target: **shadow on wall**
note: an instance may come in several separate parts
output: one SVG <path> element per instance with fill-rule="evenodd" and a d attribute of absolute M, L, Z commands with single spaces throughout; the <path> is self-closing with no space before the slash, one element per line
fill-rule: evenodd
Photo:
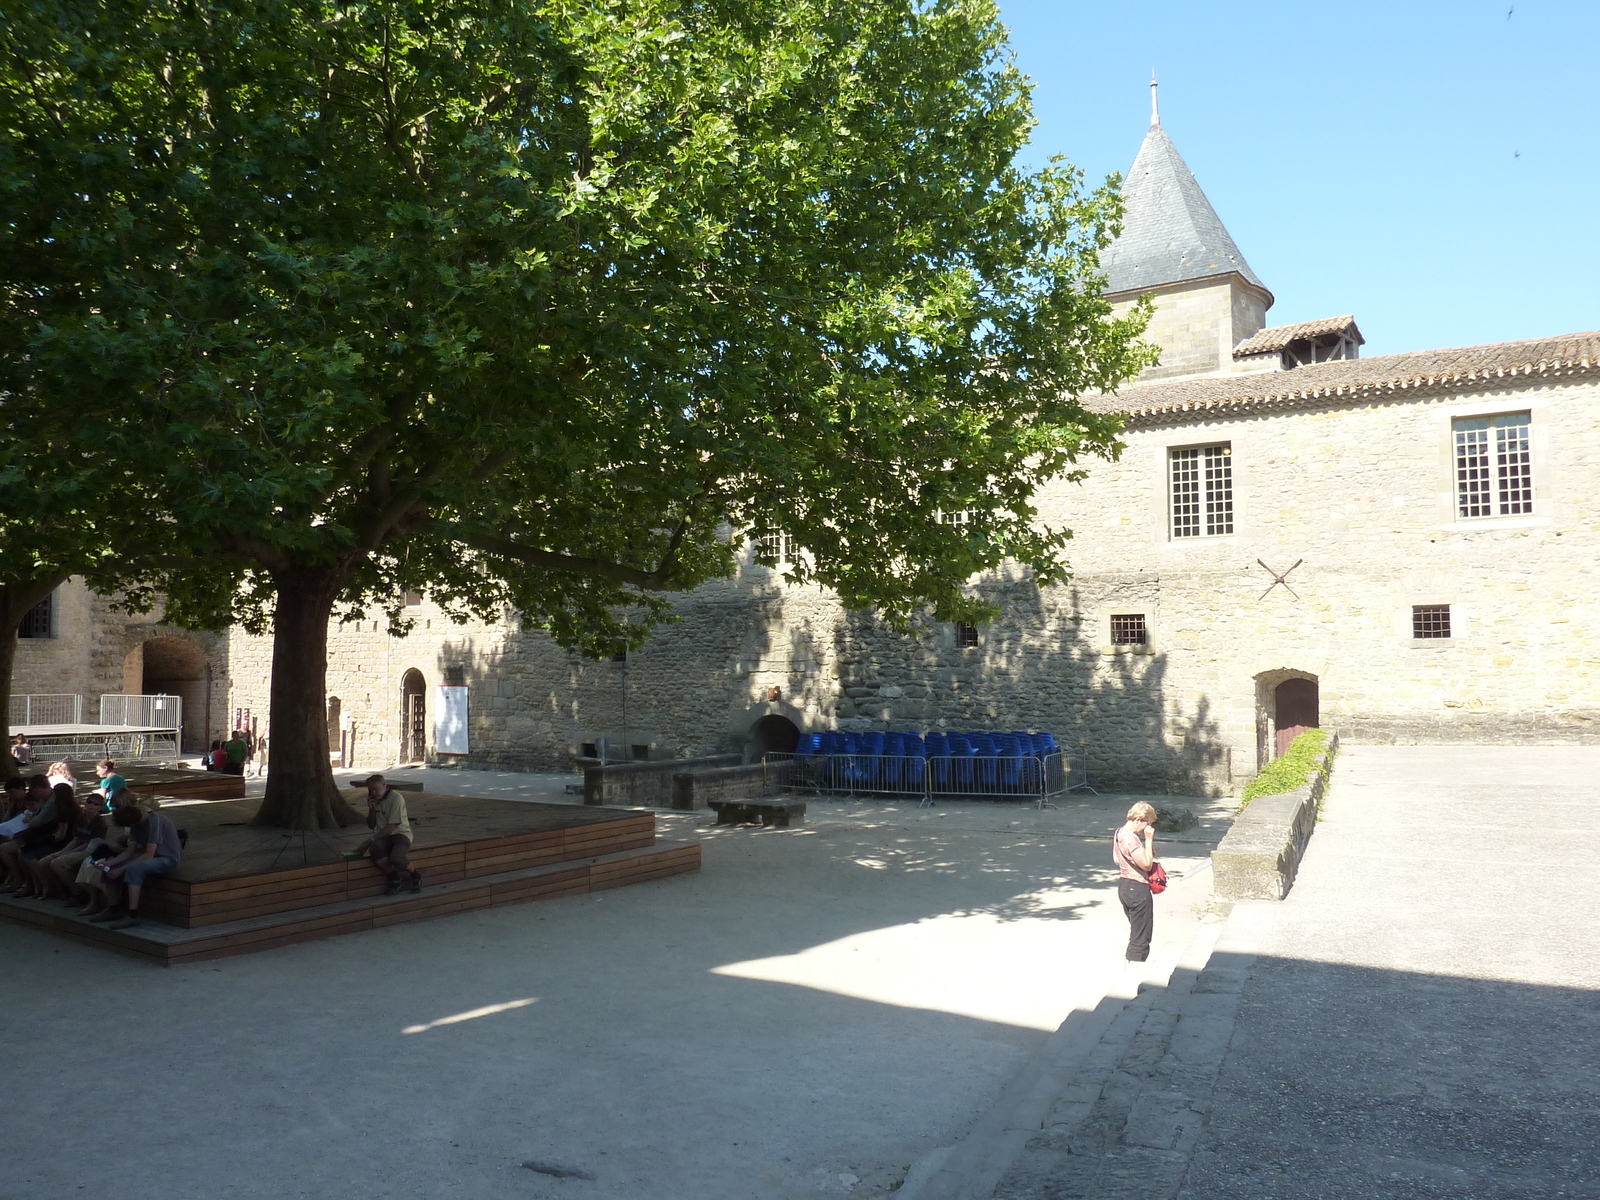
<path fill-rule="evenodd" d="M 1180 715 L 1164 694 L 1168 655 L 1145 645 L 1101 646 L 1098 629 L 1086 629 L 1085 598 L 1079 585 L 1043 592 L 1029 580 L 984 584 L 978 592 L 1000 608 L 1001 618 L 979 631 L 977 646 L 962 646 L 952 625 L 928 625 L 916 639 L 895 635 L 864 613 L 850 613 L 835 629 L 841 688 L 838 726 L 847 729 L 921 730 L 939 728 L 1051 730 L 1074 753 L 1087 753 L 1091 783 L 1105 790 L 1217 795 L 1230 793 L 1235 765 L 1213 718 L 1209 699 L 1203 697 L 1192 714 Z M 1158 602 L 1155 580 L 1132 579 L 1114 584 L 1114 593 L 1095 597 L 1097 609 L 1113 598 L 1132 611 L 1155 611 Z"/>
<path fill-rule="evenodd" d="M 505 769 L 570 769 L 574 756 L 604 738 L 614 759 L 788 750 L 799 733 L 819 730 L 1048 729 L 1077 753 L 1087 749 L 1091 782 L 1101 789 L 1215 795 L 1231 792 L 1234 771 L 1249 771 L 1222 743 L 1209 699 L 1184 712 L 1164 694 L 1169 658 L 1159 647 L 1098 645 L 1099 630 L 1085 631 L 1084 611 L 1102 611 L 1112 600 L 1134 611 L 1156 611 L 1158 596 L 1154 578 L 1109 581 L 1087 596 L 1079 585 L 1042 591 L 1028 579 L 989 583 L 980 590 L 1003 614 L 979 632 L 978 646 L 961 646 L 951 625 L 932 623 L 902 635 L 864 613 L 846 612 L 814 589 L 739 591 L 733 588 L 683 604 L 681 621 L 658 629 L 648 644 L 624 660 L 595 662 L 563 651 L 543 632 L 508 629 L 450 639 L 436 653 L 440 678 L 455 672 L 470 690 L 471 752 L 461 766 Z"/>

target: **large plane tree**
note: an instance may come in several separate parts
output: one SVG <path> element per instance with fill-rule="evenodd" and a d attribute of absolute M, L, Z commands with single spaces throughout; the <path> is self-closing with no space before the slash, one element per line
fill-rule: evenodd
<path fill-rule="evenodd" d="M 665 594 L 731 571 L 745 535 L 781 529 L 802 549 L 791 572 L 895 619 L 972 614 L 966 580 L 1006 558 L 1059 578 L 1066 532 L 1038 523 L 1030 497 L 1089 454 L 1114 455 L 1116 423 L 1079 405 L 1080 395 L 1114 388 L 1144 364 L 1142 309 L 1116 320 L 1101 297 L 1096 258 L 1120 214 L 1114 186 L 1089 191 L 1065 163 L 1032 172 L 1016 165 L 1033 119 L 990 0 L 41 0 L 7 8 L 0 185 L 7 205 L 27 216 L 5 228 L 5 299 L 23 332 L 8 403 L 75 395 L 34 415 L 158 494 L 150 511 L 207 564 L 167 579 L 169 619 L 236 620 L 273 632 L 272 768 L 259 821 L 297 828 L 346 820 L 330 771 L 323 708 L 329 618 L 383 608 L 399 623 L 403 591 L 423 588 L 458 615 L 516 612 L 570 646 L 596 653 L 668 616 Z"/>

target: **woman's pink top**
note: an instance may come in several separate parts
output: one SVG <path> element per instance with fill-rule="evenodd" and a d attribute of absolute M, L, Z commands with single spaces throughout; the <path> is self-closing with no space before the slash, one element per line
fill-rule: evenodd
<path fill-rule="evenodd" d="M 1144 840 L 1127 825 L 1123 825 L 1114 836 L 1113 849 L 1113 858 L 1119 869 L 1119 878 L 1142 882 L 1148 882 L 1147 873 L 1136 865 L 1133 855 L 1144 849 Z"/>

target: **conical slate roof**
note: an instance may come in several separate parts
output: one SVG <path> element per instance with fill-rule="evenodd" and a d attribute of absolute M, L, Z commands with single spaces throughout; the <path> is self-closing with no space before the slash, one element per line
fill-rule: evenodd
<path fill-rule="evenodd" d="M 1248 265 L 1162 126 L 1152 123 L 1123 186 L 1126 209 L 1123 233 L 1102 254 L 1101 265 L 1107 276 L 1107 293 L 1136 291 L 1173 283 L 1237 273 L 1263 291 L 1267 290 Z"/>

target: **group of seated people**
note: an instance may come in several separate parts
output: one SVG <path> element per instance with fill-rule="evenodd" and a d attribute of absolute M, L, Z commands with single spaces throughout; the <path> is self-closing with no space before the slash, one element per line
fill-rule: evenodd
<path fill-rule="evenodd" d="M 202 759 L 204 770 L 239 775 L 246 774 L 246 764 L 255 756 L 256 748 L 253 736 L 242 730 L 233 730 L 228 741 L 212 740 L 210 749 Z"/>
<path fill-rule="evenodd" d="M 137 925 L 141 889 L 150 879 L 173 872 L 183 859 L 182 837 L 170 819 L 155 809 L 155 800 L 132 793 L 110 759 L 96 764 L 96 787 L 80 796 L 68 763 L 51 763 L 48 772 L 6 780 L 4 806 L 0 810 L 0 893 L 43 900 L 60 899 L 86 917 L 119 930 Z"/>

